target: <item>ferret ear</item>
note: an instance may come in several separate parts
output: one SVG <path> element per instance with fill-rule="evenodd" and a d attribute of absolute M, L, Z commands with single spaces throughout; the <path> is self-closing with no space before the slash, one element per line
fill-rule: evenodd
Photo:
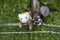
<path fill-rule="evenodd" d="M 29 11 L 25 13 L 28 15 L 31 15 L 31 11 Z"/>
<path fill-rule="evenodd" d="M 18 14 L 19 19 L 21 15 L 22 14 Z"/>
<path fill-rule="evenodd" d="M 29 12 L 26 12 L 26 15 L 29 15 Z"/>

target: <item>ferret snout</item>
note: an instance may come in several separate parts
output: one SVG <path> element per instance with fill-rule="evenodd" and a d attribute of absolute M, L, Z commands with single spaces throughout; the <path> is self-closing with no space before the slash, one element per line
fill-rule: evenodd
<path fill-rule="evenodd" d="M 38 19 L 33 19 L 33 23 L 35 24 L 39 24 Z"/>
<path fill-rule="evenodd" d="M 35 18 L 37 19 L 33 19 L 33 24 L 39 25 L 38 24 L 42 23 L 42 19 L 40 18 Z"/>
<path fill-rule="evenodd" d="M 39 24 L 39 22 L 35 22 L 35 24 Z"/>

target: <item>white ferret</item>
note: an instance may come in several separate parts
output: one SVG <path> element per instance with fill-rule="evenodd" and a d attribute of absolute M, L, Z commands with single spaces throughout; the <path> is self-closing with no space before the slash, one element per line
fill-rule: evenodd
<path fill-rule="evenodd" d="M 28 24 L 29 26 L 29 30 L 33 29 L 32 28 L 32 24 L 31 19 L 30 12 L 26 12 L 24 13 L 18 14 L 18 17 L 20 21 L 19 24 L 20 29 L 21 28 L 23 24 Z"/>

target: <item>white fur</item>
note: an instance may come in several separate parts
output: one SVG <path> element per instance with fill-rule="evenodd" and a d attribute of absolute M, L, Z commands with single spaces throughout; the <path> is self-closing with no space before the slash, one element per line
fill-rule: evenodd
<path fill-rule="evenodd" d="M 38 21 L 41 21 L 41 19 L 38 19 Z"/>
<path fill-rule="evenodd" d="M 38 25 L 41 25 L 42 21 L 43 20 L 39 19 L 37 20 L 40 21 Z"/>
<path fill-rule="evenodd" d="M 18 16 L 19 20 L 23 23 L 25 23 L 31 18 L 29 14 L 29 12 L 24 12 L 26 13 L 18 14 Z M 26 17 L 27 17 L 27 18 L 26 19 Z M 22 19 L 21 20 L 21 18 L 22 18 Z"/>

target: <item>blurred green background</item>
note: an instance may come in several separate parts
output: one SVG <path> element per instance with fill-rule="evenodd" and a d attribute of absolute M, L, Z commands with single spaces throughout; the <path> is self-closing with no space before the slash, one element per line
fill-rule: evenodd
<path fill-rule="evenodd" d="M 30 6 L 31 0 L 0 0 L 0 24 L 4 24 L 13 23 L 18 23 L 19 21 L 18 16 L 16 16 L 20 13 L 26 12 L 28 9 L 28 11 L 32 8 Z M 0 40 L 60 40 L 60 35 L 56 34 L 41 34 L 37 33 L 39 34 L 6 34 L 8 35 L 4 34 L 5 35 L 1 34 L 0 35 Z M 47 23 L 52 24 L 60 24 L 60 0 L 40 0 L 40 4 L 43 5 L 43 4 L 49 7 L 49 8 L 59 10 L 57 11 L 51 11 L 48 17 L 47 16 L 44 22 L 45 23 L 49 24 Z M 16 32 L 25 31 L 29 31 L 28 27 L 26 26 L 22 26 L 24 27 L 20 28 L 17 26 L 18 27 L 8 26 L 5 27 L 1 26 L 0 28 L 0 32 Z M 50 27 L 48 27 L 44 26 L 40 25 L 42 26 L 37 26 L 35 27 L 34 25 L 32 31 L 53 31 L 60 32 L 60 28 L 56 27 L 58 28 Z"/>

